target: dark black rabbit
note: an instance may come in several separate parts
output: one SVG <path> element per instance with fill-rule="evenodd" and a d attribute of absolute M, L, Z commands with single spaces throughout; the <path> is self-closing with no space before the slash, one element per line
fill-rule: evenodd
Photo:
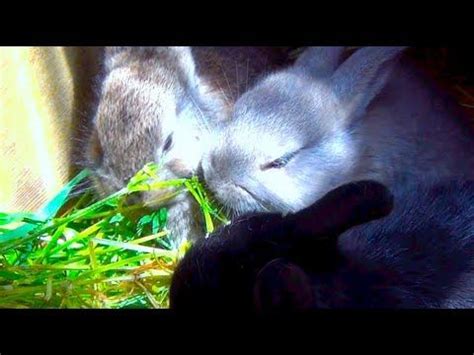
<path fill-rule="evenodd" d="M 171 290 L 171 308 L 180 311 L 270 312 L 303 310 L 317 308 L 469 308 L 474 306 L 474 184 L 457 182 L 425 188 L 414 186 L 397 189 L 395 204 L 391 193 L 382 185 L 372 181 L 360 181 L 344 185 L 330 192 L 312 206 L 293 215 L 282 217 L 276 214 L 256 214 L 244 217 L 208 238 L 197 242 L 180 263 L 174 275 Z"/>

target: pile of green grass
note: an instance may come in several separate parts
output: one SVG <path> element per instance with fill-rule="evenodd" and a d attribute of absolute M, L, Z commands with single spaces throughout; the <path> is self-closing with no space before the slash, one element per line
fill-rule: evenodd
<path fill-rule="evenodd" d="M 72 199 L 71 193 L 76 186 L 90 174 L 86 169 L 73 179 L 48 203 L 36 213 L 0 213 L 0 308 L 166 308 L 169 304 L 168 296 L 172 274 L 178 262 L 189 246 L 188 241 L 179 246 L 173 246 L 167 228 L 167 208 L 151 210 L 142 205 L 126 205 L 128 197 L 138 192 L 164 188 L 163 202 L 183 193 L 190 193 L 201 207 L 206 233 L 213 232 L 215 223 L 226 223 L 226 219 L 211 203 L 197 178 L 157 181 L 158 167 L 154 164 L 148 164 L 133 177 L 125 188 L 100 200 L 90 191 Z"/>

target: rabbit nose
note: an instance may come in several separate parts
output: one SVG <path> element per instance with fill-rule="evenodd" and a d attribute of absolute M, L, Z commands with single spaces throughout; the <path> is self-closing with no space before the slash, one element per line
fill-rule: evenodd
<path fill-rule="evenodd" d="M 125 200 L 126 205 L 131 205 L 142 204 L 144 200 L 144 196 L 145 196 L 143 192 L 134 192 L 134 193 L 126 197 Z"/>
<path fill-rule="evenodd" d="M 180 178 L 190 178 L 193 174 L 193 170 L 186 163 L 179 159 L 174 159 L 167 164 L 167 166 L 171 173 Z"/>
<path fill-rule="evenodd" d="M 209 159 L 210 167 L 213 169 L 215 169 L 217 160 L 215 153 L 211 153 Z"/>
<path fill-rule="evenodd" d="M 208 174 L 213 172 L 214 170 L 215 172 L 216 162 L 215 152 L 211 152 L 206 154 L 200 162 L 197 169 L 198 176 L 201 177 L 199 174 L 202 174 L 202 178 L 205 178 Z"/>
<path fill-rule="evenodd" d="M 205 180 L 204 177 L 204 170 L 202 164 L 202 162 L 200 162 L 198 166 L 196 171 L 196 175 L 201 182 Z"/>

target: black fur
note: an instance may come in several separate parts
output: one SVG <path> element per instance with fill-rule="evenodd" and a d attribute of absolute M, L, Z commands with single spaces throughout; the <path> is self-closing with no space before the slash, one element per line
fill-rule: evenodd
<path fill-rule="evenodd" d="M 272 312 L 298 311 L 315 308 L 472 308 L 474 304 L 474 184 L 470 182 L 454 182 L 429 188 L 405 187 L 396 191 L 394 204 L 391 193 L 382 185 L 368 180 L 345 185 L 333 190 L 312 206 L 294 215 L 283 217 L 276 214 L 257 214 L 245 217 L 222 229 L 212 236 L 195 244 L 181 262 L 174 275 L 171 290 L 171 308 L 180 311 Z"/>

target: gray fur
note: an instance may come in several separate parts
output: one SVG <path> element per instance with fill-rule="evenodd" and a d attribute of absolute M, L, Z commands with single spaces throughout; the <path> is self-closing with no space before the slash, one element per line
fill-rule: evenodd
<path fill-rule="evenodd" d="M 342 60 L 336 56 L 342 54 L 340 48 L 325 47 L 317 49 L 310 47 L 292 67 L 272 74 L 262 80 L 237 101 L 232 117 L 202 161 L 204 177 L 217 198 L 237 214 L 252 211 L 294 212 L 308 206 L 334 187 L 353 180 L 374 179 L 390 187 L 407 182 L 438 181 L 454 178 L 472 178 L 474 171 L 474 147 L 472 134 L 462 123 L 462 118 L 451 101 L 442 94 L 402 56 L 403 47 L 366 47 L 357 51 L 337 67 Z M 285 167 L 267 168 L 269 163 L 294 151 L 294 156 Z M 311 56 L 316 66 L 310 71 Z"/>

